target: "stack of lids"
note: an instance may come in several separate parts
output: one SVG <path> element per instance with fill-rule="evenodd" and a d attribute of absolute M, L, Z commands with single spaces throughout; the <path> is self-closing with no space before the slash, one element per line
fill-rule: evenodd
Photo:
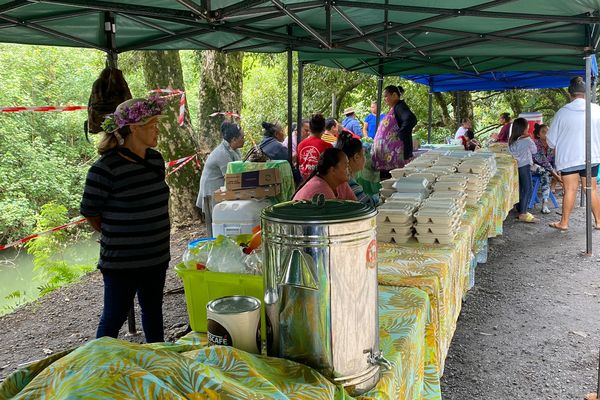
<path fill-rule="evenodd" d="M 394 243 L 405 243 L 409 241 L 413 235 L 414 213 L 419 203 L 407 201 L 398 201 L 388 202 L 378 208 L 377 223 L 377 240 L 381 242 Z"/>

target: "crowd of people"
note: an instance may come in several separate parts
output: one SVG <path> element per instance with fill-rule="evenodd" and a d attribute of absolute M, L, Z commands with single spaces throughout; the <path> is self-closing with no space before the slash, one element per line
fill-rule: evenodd
<path fill-rule="evenodd" d="M 101 233 L 99 267 L 104 280 L 104 305 L 96 337 L 108 336 L 116 337 L 127 316 L 136 293 L 142 310 L 142 324 L 147 342 L 164 341 L 162 321 L 162 297 L 170 254 L 169 188 L 165 182 L 165 161 L 156 149 L 158 134 L 157 120 L 161 118 L 165 104 L 158 96 L 145 99 L 132 99 L 120 104 L 113 114 L 108 115 L 102 126 L 104 133 L 98 149 L 101 156 L 90 169 L 87 176 L 80 211 L 94 229 Z M 326 199 L 355 200 L 374 206 L 379 203 L 378 195 L 366 193 L 356 178 L 369 162 L 384 180 L 392 169 L 401 168 L 413 155 L 412 131 L 418 121 L 405 101 L 403 87 L 387 86 L 384 91 L 384 99 L 389 112 L 379 114 L 375 102 L 371 107 L 371 113 L 361 127 L 352 108 L 344 109 L 345 119 L 341 122 L 318 113 L 301 122 L 299 142 L 295 133 L 292 138 L 292 167 L 298 166 L 295 200 L 312 199 L 315 194 L 323 194 Z M 522 118 L 511 119 L 507 112 L 500 115 L 501 130 L 491 140 L 506 143 L 518 166 L 519 184 L 518 220 L 529 223 L 539 221 L 527 210 L 532 194 L 532 174 L 539 176 L 542 196 L 542 213 L 550 213 L 547 204 L 555 184 L 561 183 L 564 192 L 561 219 L 549 226 L 562 231 L 567 230 L 579 185 L 586 186 L 585 147 L 585 83 L 579 76 L 571 81 L 568 90 L 572 100 L 557 112 L 550 127 L 537 123 L 530 134 L 528 121 Z M 220 128 L 222 140 L 205 161 L 196 205 L 205 212 L 211 212 L 213 205 L 212 194 L 223 185 L 228 163 L 243 160 L 241 151 L 245 142 L 244 131 L 238 123 L 224 121 Z M 288 160 L 289 155 L 283 127 L 276 123 L 263 122 L 263 139 L 256 147 L 270 160 Z M 600 106 L 592 103 L 591 114 L 592 143 L 591 149 L 592 177 L 597 177 L 600 160 Z M 455 137 L 469 150 L 473 151 L 480 147 L 469 119 L 463 119 Z M 591 205 L 596 229 L 600 229 L 600 199 L 597 192 L 596 178 L 591 180 Z M 366 137 L 374 139 L 372 147 L 368 141 Z"/>
<path fill-rule="evenodd" d="M 302 122 L 300 139 L 298 143 L 297 131 L 298 127 L 293 127 L 292 140 L 292 166 L 297 186 L 294 199 L 309 199 L 316 193 L 323 193 L 327 199 L 357 200 L 373 206 L 379 203 L 378 194 L 366 193 L 358 182 L 357 176 L 364 169 L 368 157 L 382 179 L 390 178 L 389 171 L 403 166 L 413 155 L 412 133 L 417 121 L 416 117 L 403 99 L 404 88 L 391 85 L 384 88 L 384 100 L 390 110 L 386 113 L 381 113 L 377 116 L 377 102 L 372 102 L 370 112 L 363 125 L 358 119 L 352 106 L 343 110 L 344 118 L 341 123 L 333 117 L 326 118 L 318 112 Z M 197 205 L 201 209 L 213 206 L 212 194 L 224 184 L 224 176 L 229 162 L 243 159 L 239 149 L 244 145 L 244 133 L 239 125 L 225 121 L 221 126 L 222 142 L 208 157 L 201 177 Z M 252 151 L 259 151 L 271 160 L 288 160 L 288 142 L 282 126 L 277 123 L 263 122 L 263 139 Z M 369 138 L 373 140 L 372 148 L 364 139 Z"/>

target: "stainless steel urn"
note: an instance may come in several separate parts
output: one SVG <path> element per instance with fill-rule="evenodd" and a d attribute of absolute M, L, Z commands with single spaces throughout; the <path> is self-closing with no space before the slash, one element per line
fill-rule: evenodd
<path fill-rule="evenodd" d="M 317 196 L 311 201 L 281 203 L 262 211 L 262 234 L 264 249 L 265 304 L 267 317 L 267 342 L 268 355 L 290 359 L 313 367 L 333 382 L 344 386 L 350 395 L 362 394 L 375 386 L 380 376 L 380 365 L 385 364 L 379 349 L 376 221 L 376 210 L 359 202 L 325 200 Z"/>

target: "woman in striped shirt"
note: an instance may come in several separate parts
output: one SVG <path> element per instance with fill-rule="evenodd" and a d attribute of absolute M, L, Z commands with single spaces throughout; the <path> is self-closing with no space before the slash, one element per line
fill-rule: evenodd
<path fill-rule="evenodd" d="M 126 318 L 137 293 L 142 315 L 142 324 L 147 343 L 164 341 L 162 303 L 166 272 L 170 258 L 170 222 L 168 209 L 169 189 L 165 181 L 165 162 L 160 153 L 152 149 L 157 146 L 158 129 L 157 122 L 164 107 L 164 101 L 156 96 L 148 99 L 131 99 L 119 105 L 114 114 L 108 115 L 102 126 L 105 132 L 98 149 L 101 156 L 89 170 L 79 211 L 101 235 L 98 267 L 102 273 L 104 284 L 104 305 L 96 337 L 110 336 L 116 338 Z"/>
<path fill-rule="evenodd" d="M 352 133 L 343 130 L 339 135 L 336 147 L 342 149 L 348 158 L 349 162 L 349 166 L 350 178 L 348 182 L 358 201 L 369 205 L 376 208 L 380 201 L 378 195 L 369 195 L 365 193 L 361 185 L 357 183 L 355 175 L 359 172 L 363 170 L 366 161 L 364 148 L 363 148 L 361 140 L 355 138 Z"/>

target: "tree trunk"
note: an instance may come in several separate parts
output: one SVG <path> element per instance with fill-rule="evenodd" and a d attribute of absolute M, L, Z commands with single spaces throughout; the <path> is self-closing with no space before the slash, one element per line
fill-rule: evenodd
<path fill-rule="evenodd" d="M 243 53 L 225 53 L 209 50 L 196 53 L 201 59 L 202 70 L 199 87 L 199 95 L 198 126 L 200 150 L 206 155 L 215 148 L 221 141 L 220 125 L 226 119 L 222 116 L 210 117 L 209 115 L 215 112 L 229 111 L 239 113 L 242 109 L 242 90 L 243 72 L 242 67 Z"/>
<path fill-rule="evenodd" d="M 513 119 L 519 117 L 517 116 L 523 112 L 522 100 L 523 95 L 517 90 L 508 90 L 505 95 L 508 102 L 511 108 L 512 114 Z"/>
<path fill-rule="evenodd" d="M 441 117 L 442 119 L 441 124 L 436 125 L 446 127 L 451 126 L 451 119 L 448 108 L 448 105 L 443 93 L 435 92 L 433 94 L 436 101 L 441 111 Z"/>
<path fill-rule="evenodd" d="M 343 102 L 346 95 L 351 91 L 366 81 L 369 77 L 361 77 L 351 82 L 344 86 L 337 92 L 335 94 L 336 101 L 334 114 L 334 118 L 338 119 Z"/>
<path fill-rule="evenodd" d="M 460 121 L 464 119 L 469 119 L 473 122 L 473 126 L 475 126 L 475 121 L 473 121 L 473 107 L 471 93 L 467 91 L 454 92 L 453 102 L 453 106 L 455 111 L 455 117 L 457 126 L 460 125 Z M 456 113 L 458 110 L 458 114 Z"/>
<path fill-rule="evenodd" d="M 178 121 L 180 96 L 167 98 L 166 118 L 162 119 L 159 125 L 160 131 L 159 135 L 158 148 L 166 161 L 174 160 L 197 153 L 197 145 L 191 123 L 189 111 L 186 106 L 184 126 L 179 126 Z M 169 207 L 171 219 L 174 226 L 180 226 L 200 221 L 200 214 L 195 205 L 199 186 L 199 176 L 193 161 L 168 177 L 167 181 L 170 187 L 170 198 Z M 185 91 L 182 67 L 178 51 L 145 51 L 141 53 L 146 85 L 149 90 L 170 88 Z"/>

